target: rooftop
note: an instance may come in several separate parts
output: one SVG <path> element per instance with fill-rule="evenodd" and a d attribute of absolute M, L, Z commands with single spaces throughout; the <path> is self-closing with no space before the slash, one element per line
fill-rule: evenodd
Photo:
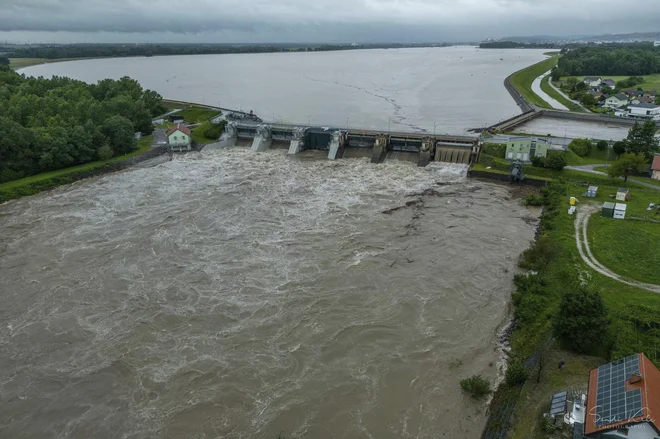
<path fill-rule="evenodd" d="M 590 374 L 585 425 L 585 431 L 587 435 L 602 431 L 610 430 L 633 423 L 649 422 L 658 432 L 660 427 L 660 372 L 643 353 L 634 355 L 606 364 L 592 370 Z"/>
<path fill-rule="evenodd" d="M 654 109 L 660 107 L 660 105 L 653 104 L 649 103 L 642 102 L 638 104 L 629 105 L 629 107 L 634 108 L 641 108 Z"/>
<path fill-rule="evenodd" d="M 655 155 L 652 164 L 651 169 L 660 171 L 660 155 Z"/>
<path fill-rule="evenodd" d="M 172 128 L 171 129 L 167 131 L 166 136 L 168 136 L 168 137 L 172 134 L 177 131 L 179 131 L 189 136 L 191 135 L 191 130 L 181 124 L 177 124 L 177 126 Z"/>

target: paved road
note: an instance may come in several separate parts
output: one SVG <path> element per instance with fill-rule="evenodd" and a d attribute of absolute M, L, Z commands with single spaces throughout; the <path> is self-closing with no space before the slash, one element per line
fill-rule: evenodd
<path fill-rule="evenodd" d="M 166 133 L 165 129 L 155 129 L 153 133 L 154 137 L 153 145 L 151 146 L 161 146 L 167 144 L 167 139 L 165 133 Z"/>
<path fill-rule="evenodd" d="M 591 113 L 591 111 L 582 105 L 580 102 L 573 100 L 562 91 L 554 85 L 550 79 L 549 77 L 548 82 L 548 84 L 557 92 L 565 98 L 570 101 L 581 107 L 585 112 Z"/>
<path fill-rule="evenodd" d="M 607 164 L 591 164 L 593 165 L 570 166 L 566 166 L 565 169 L 572 170 L 580 171 L 594 174 L 598 175 L 607 176 L 607 174 L 603 172 L 594 170 L 597 167 L 610 166 Z M 660 190 L 660 186 L 656 185 L 637 179 L 628 177 L 628 180 L 637 184 L 656 190 Z"/>
<path fill-rule="evenodd" d="M 532 91 L 540 97 L 554 108 L 560 110 L 564 110 L 568 111 L 569 109 L 561 103 L 544 92 L 541 87 L 541 83 L 544 77 L 550 74 L 552 72 L 548 71 L 535 79 L 532 84 Z"/>

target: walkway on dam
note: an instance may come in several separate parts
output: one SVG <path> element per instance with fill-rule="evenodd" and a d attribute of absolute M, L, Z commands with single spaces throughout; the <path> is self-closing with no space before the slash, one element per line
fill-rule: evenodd
<path fill-rule="evenodd" d="M 555 109 L 568 111 L 569 109 L 561 103 L 550 96 L 543 91 L 541 87 L 541 83 L 543 79 L 551 73 L 551 71 L 548 71 L 535 79 L 532 84 L 532 91 L 540 97 Z"/>

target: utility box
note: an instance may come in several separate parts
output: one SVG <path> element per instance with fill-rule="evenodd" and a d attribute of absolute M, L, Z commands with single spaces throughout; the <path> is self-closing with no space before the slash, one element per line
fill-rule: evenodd
<path fill-rule="evenodd" d="M 587 190 L 586 195 L 587 197 L 594 198 L 597 196 L 598 188 L 597 186 L 589 186 Z"/>
<path fill-rule="evenodd" d="M 601 214 L 603 217 L 612 218 L 614 215 L 615 204 L 610 202 L 605 202 L 603 205 L 602 209 Z"/>
<path fill-rule="evenodd" d="M 630 197 L 629 189 L 625 188 L 620 188 L 617 190 L 616 199 L 618 201 L 627 201 L 631 198 Z"/>
<path fill-rule="evenodd" d="M 618 219 L 625 219 L 626 212 L 627 206 L 626 204 L 618 203 L 616 203 L 614 211 L 613 218 Z"/>

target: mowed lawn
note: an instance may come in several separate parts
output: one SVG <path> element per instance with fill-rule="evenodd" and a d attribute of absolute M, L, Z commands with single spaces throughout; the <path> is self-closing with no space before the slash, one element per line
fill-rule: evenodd
<path fill-rule="evenodd" d="M 660 223 L 636 221 L 617 220 L 596 215 L 590 219 L 588 232 L 591 249 L 596 259 L 611 270 L 619 274 L 641 282 L 652 283 L 660 285 Z M 658 191 L 658 202 L 660 202 L 660 191 Z M 658 221 L 660 221 L 660 215 L 657 215 Z"/>

